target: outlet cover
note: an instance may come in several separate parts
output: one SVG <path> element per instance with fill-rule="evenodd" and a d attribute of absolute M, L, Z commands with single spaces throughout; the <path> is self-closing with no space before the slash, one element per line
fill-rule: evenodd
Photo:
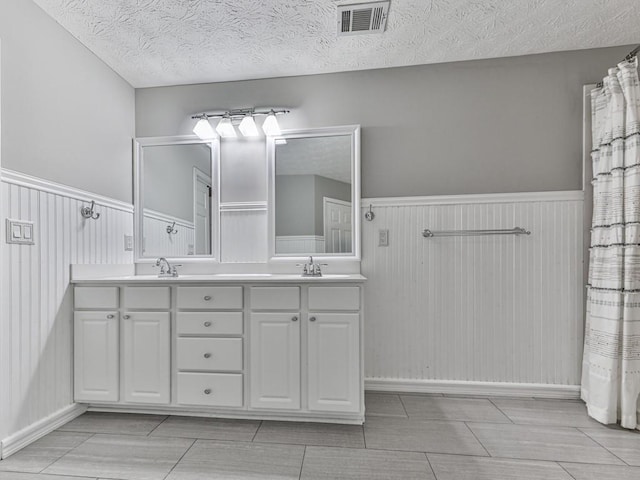
<path fill-rule="evenodd" d="M 380 246 L 389 246 L 389 230 L 387 229 L 379 229 L 378 232 L 379 243 L 377 244 Z"/>

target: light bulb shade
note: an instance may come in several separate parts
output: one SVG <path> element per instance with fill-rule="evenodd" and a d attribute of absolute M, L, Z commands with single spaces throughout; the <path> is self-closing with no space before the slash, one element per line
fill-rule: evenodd
<path fill-rule="evenodd" d="M 259 132 L 254 120 L 252 116 L 245 116 L 242 120 L 239 126 L 239 129 L 243 136 L 248 137 L 254 137 L 259 136 Z"/>
<path fill-rule="evenodd" d="M 281 130 L 279 126 L 278 122 L 274 113 L 272 113 L 267 116 L 262 126 L 263 130 L 266 135 L 272 136 L 281 134 Z"/>
<path fill-rule="evenodd" d="M 218 124 L 216 130 L 220 135 L 221 137 L 228 138 L 233 138 L 237 137 L 235 129 L 233 126 L 230 118 L 222 118 Z"/>
<path fill-rule="evenodd" d="M 206 118 L 201 118 L 196 124 L 192 132 L 197 135 L 200 139 L 204 140 L 208 140 L 216 138 L 217 136 L 208 119 Z"/>

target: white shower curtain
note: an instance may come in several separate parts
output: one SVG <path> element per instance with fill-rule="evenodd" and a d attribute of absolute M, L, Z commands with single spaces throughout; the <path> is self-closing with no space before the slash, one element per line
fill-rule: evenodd
<path fill-rule="evenodd" d="M 605 424 L 620 422 L 624 428 L 637 429 L 640 388 L 640 87 L 636 57 L 609 70 L 602 87 L 591 91 L 592 114 L 593 213 L 586 315 L 586 323 L 581 396 L 586 403 L 590 416 Z"/>

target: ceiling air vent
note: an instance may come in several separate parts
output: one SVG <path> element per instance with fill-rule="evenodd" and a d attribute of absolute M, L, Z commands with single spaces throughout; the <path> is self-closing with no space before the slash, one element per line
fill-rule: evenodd
<path fill-rule="evenodd" d="M 381 33 L 385 30 L 390 1 L 375 2 L 345 5 L 338 6 L 338 36 L 371 33 Z"/>

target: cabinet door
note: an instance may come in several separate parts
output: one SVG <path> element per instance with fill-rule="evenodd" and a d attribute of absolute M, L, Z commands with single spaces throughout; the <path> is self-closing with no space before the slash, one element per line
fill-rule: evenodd
<path fill-rule="evenodd" d="M 117 402 L 119 395 L 119 340 L 119 319 L 116 311 L 103 311 L 101 312 L 75 312 L 74 317 L 74 399 L 79 402 Z"/>
<path fill-rule="evenodd" d="M 360 367 L 359 314 L 327 313 L 310 313 L 308 325 L 308 394 L 309 410 L 340 412 L 358 412 L 360 408 Z"/>
<path fill-rule="evenodd" d="M 170 395 L 170 314 L 166 312 L 126 312 L 123 316 L 123 365 L 124 387 L 124 401 L 135 403 L 158 404 L 169 404 Z"/>
<path fill-rule="evenodd" d="M 251 339 L 250 344 L 251 366 L 251 407 L 256 408 L 285 409 L 300 409 L 300 313 L 252 313 L 251 318 Z"/>

